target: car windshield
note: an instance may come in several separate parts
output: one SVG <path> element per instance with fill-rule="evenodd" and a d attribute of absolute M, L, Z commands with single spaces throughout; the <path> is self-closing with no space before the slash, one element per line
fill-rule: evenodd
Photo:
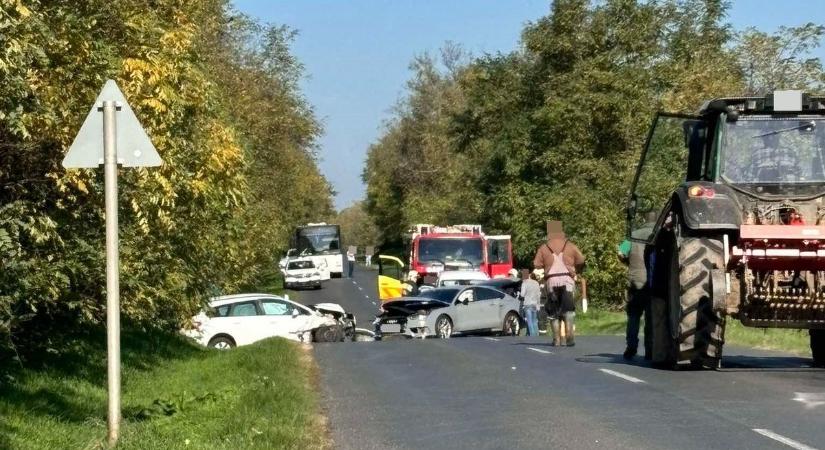
<path fill-rule="evenodd" d="M 441 301 L 447 303 L 451 303 L 454 298 L 459 291 L 459 289 L 451 288 L 438 288 L 421 292 L 419 295 L 420 298 L 431 299 Z"/>
<path fill-rule="evenodd" d="M 444 263 L 456 261 L 461 262 L 468 262 L 476 266 L 480 265 L 483 260 L 483 242 L 481 238 L 421 238 L 418 243 L 418 259 L 422 262 L 438 261 Z"/>
<path fill-rule="evenodd" d="M 722 177 L 731 184 L 772 185 L 787 185 L 825 183 L 825 166 L 823 166 L 823 149 L 825 145 L 825 120 L 821 117 L 807 118 L 803 117 L 781 118 L 766 116 L 742 117 L 734 122 L 726 122 L 721 143 L 722 165 Z"/>
<path fill-rule="evenodd" d="M 288 264 L 288 270 L 309 269 L 314 268 L 314 265 L 312 261 L 308 260 L 304 260 L 302 261 L 293 261 Z"/>

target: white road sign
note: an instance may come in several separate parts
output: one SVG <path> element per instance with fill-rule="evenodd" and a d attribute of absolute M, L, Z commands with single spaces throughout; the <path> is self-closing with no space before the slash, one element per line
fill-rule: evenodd
<path fill-rule="evenodd" d="M 118 165 L 125 167 L 145 167 L 160 166 L 162 161 L 157 151 L 127 102 L 123 94 L 113 80 L 108 80 L 101 91 L 68 151 L 62 163 L 65 168 L 96 168 L 104 164 L 103 119 L 103 101 L 115 101 L 116 109 L 116 137 L 117 159 Z"/>

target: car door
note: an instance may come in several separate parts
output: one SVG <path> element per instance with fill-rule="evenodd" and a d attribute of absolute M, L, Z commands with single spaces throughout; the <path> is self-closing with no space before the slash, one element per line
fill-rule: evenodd
<path fill-rule="evenodd" d="M 402 281 L 404 264 L 401 260 L 395 257 L 384 255 L 378 255 L 378 261 L 379 265 L 378 286 L 379 298 L 383 301 L 401 297 L 403 290 L 403 285 Z"/>
<path fill-rule="evenodd" d="M 289 301 L 275 298 L 266 298 L 261 300 L 261 308 L 263 312 L 265 331 L 266 337 L 279 336 L 297 341 L 299 333 L 307 330 L 307 321 L 309 314 L 297 307 Z"/>
<path fill-rule="evenodd" d="M 501 310 L 501 295 L 495 290 L 479 286 L 473 288 L 475 292 L 476 302 L 479 312 L 479 316 L 478 329 L 496 328 L 500 327 L 503 321 Z"/>
<path fill-rule="evenodd" d="M 489 297 L 483 300 L 478 297 L 479 293 L 476 287 L 469 287 L 460 292 L 456 298 L 458 303 L 456 305 L 457 322 L 456 331 L 469 331 L 490 328 L 488 316 L 493 313 L 492 308 L 495 304 L 490 301 Z M 469 301 L 464 305 L 465 298 Z"/>
<path fill-rule="evenodd" d="M 211 320 L 219 322 L 215 327 L 214 331 L 217 333 L 225 333 L 231 336 L 235 341 L 237 345 L 245 345 L 261 339 L 260 334 L 259 312 L 256 300 L 249 300 L 231 304 L 228 314 L 224 317 L 216 317 Z"/>

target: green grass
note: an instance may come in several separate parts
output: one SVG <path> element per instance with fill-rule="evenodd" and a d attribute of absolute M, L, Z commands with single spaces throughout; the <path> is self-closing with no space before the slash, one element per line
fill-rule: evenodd
<path fill-rule="evenodd" d="M 734 319 L 728 319 L 725 334 L 726 343 L 760 349 L 785 351 L 804 356 L 810 356 L 809 336 L 807 330 L 775 329 L 762 329 L 743 326 L 740 322 Z M 576 330 L 579 335 L 625 335 L 626 316 L 624 312 L 619 312 L 591 309 L 585 314 L 577 313 L 576 320 Z"/>
<path fill-rule="evenodd" d="M 200 348 L 177 336 L 134 331 L 123 334 L 123 414 L 122 437 L 118 449 L 218 449 L 319 448 L 329 445 L 313 381 L 317 375 L 309 353 L 298 344 L 277 338 L 225 352 Z M 98 332 L 76 340 L 71 349 L 61 354 L 48 354 L 27 364 L 36 368 L 19 369 L 0 383 L 0 448 L 41 449 L 64 449 L 105 448 L 106 422 L 105 334 Z"/>

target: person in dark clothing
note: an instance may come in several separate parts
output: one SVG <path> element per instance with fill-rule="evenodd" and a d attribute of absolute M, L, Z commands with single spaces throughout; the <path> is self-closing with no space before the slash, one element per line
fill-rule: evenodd
<path fill-rule="evenodd" d="M 628 266 L 628 279 L 626 312 L 627 316 L 626 337 L 626 347 L 623 357 L 628 360 L 632 359 L 637 355 L 639 340 L 638 336 L 643 314 L 645 318 L 644 340 L 645 354 L 645 359 L 651 359 L 652 353 L 652 324 L 650 318 L 650 292 L 648 280 L 648 269 L 645 264 L 645 243 L 625 241 L 619 247 L 619 259 Z M 646 239 L 652 231 L 652 223 L 631 232 L 634 239 Z"/>

